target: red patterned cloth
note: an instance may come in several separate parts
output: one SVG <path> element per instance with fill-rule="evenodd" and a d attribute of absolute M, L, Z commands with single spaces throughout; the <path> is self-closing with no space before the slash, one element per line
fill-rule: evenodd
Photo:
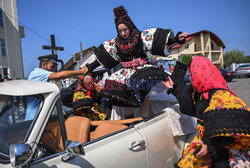
<path fill-rule="evenodd" d="M 122 66 L 126 68 L 131 67 L 135 67 L 142 66 L 148 62 L 148 58 L 147 57 L 145 58 L 134 58 L 132 61 L 122 62 Z"/>
<path fill-rule="evenodd" d="M 190 66 L 190 71 L 192 83 L 194 90 L 198 92 L 203 93 L 204 98 L 208 100 L 208 96 L 209 90 L 216 89 L 223 89 L 227 90 L 233 94 L 234 96 L 235 94 L 235 93 L 229 89 L 227 84 L 224 78 L 221 74 L 221 73 L 215 65 L 208 59 L 204 57 L 200 56 L 197 56 L 193 58 L 193 59 Z"/>

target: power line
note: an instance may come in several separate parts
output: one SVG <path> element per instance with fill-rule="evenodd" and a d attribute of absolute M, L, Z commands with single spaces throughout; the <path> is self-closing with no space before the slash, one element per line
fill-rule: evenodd
<path fill-rule="evenodd" d="M 42 39 L 48 42 L 50 42 L 50 40 L 44 37 L 40 34 L 27 26 L 25 24 L 18 20 L 13 16 L 8 13 L 9 12 L 4 11 L 5 14 L 12 18 L 20 24 L 32 32 L 38 36 Z M 63 51 L 65 52 L 72 56 L 73 54 L 66 50 Z"/>
<path fill-rule="evenodd" d="M 4 11 L 4 13 L 8 15 L 8 16 L 12 18 L 20 24 L 24 26 L 24 27 L 28 29 L 35 34 L 44 40 L 50 42 L 49 40 L 41 35 L 30 28 L 20 21 L 19 21 L 13 16 L 8 13 L 9 12 Z"/>
<path fill-rule="evenodd" d="M 50 40 L 44 37 L 40 34 L 29 27 L 25 25 L 25 24 L 18 20 L 13 16 L 9 14 L 10 13 L 4 11 L 4 13 L 8 15 L 8 16 L 12 18 L 26 28 L 38 36 L 42 39 L 48 42 L 50 42 Z M 228 44 L 240 42 L 250 40 L 250 36 L 249 38 L 238 40 L 237 40 L 226 42 L 224 43 Z M 65 50 L 63 51 L 67 53 L 72 56 L 75 54 L 72 54 L 72 52 Z M 60 43 L 59 45 L 61 45 Z"/>

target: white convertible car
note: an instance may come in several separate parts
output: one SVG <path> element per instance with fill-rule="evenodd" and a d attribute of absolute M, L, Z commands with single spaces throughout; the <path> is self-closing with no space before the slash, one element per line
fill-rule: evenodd
<path fill-rule="evenodd" d="M 167 109 L 147 118 L 136 118 L 113 121 L 91 121 L 87 118 L 75 116 L 65 117 L 65 112 L 62 108 L 59 90 L 56 85 L 51 83 L 22 80 L 18 80 L 0 83 L 0 167 L 34 167 L 43 168 L 56 167 L 73 168 L 78 167 L 91 168 L 95 167 L 104 168 L 160 168 L 173 167 L 181 156 L 184 148 L 196 133 L 179 136 L 173 136 Z"/>

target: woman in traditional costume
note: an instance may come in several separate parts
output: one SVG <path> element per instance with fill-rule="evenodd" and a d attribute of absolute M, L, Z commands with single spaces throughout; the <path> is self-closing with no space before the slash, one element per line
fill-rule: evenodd
<path fill-rule="evenodd" d="M 149 60 L 146 54 L 148 52 L 152 54 L 152 55 L 167 56 L 175 44 L 181 44 L 185 42 L 185 38 L 188 33 L 183 33 L 179 32 L 175 37 L 172 30 L 168 29 L 154 28 L 142 31 L 138 30 L 128 15 L 123 6 L 120 6 L 114 9 L 116 30 L 117 30 L 117 37 L 101 44 L 94 52 L 96 56 L 96 60 L 87 66 L 90 73 L 97 67 L 101 65 L 107 69 L 111 69 L 121 63 L 121 68 L 113 73 L 105 82 L 105 85 L 103 89 L 104 96 L 106 96 L 113 105 L 128 107 L 138 107 L 142 104 L 151 88 L 160 81 L 167 80 L 169 73 L 163 72 L 165 71 L 155 66 L 148 64 Z"/>
<path fill-rule="evenodd" d="M 180 105 L 180 109 L 182 113 L 199 118 L 198 119 L 197 124 L 198 134 L 185 149 L 181 159 L 176 167 L 191 168 L 222 168 L 229 167 L 244 168 L 250 166 L 250 121 L 250 110 L 248 106 L 229 89 L 225 80 L 215 65 L 207 58 L 200 56 L 195 56 L 191 62 L 189 71 L 191 76 L 191 80 L 192 84 L 174 83 L 171 84 L 171 79 L 164 84 L 169 87 L 173 86 L 171 93 L 175 95 Z M 173 71 L 178 71 L 177 68 Z"/>
<path fill-rule="evenodd" d="M 73 96 L 73 107 L 75 110 L 75 115 L 89 118 L 91 120 L 105 120 L 107 116 L 103 111 L 101 107 L 100 108 L 102 96 L 101 95 L 101 88 L 98 84 L 94 82 L 93 77 L 89 75 L 80 75 L 78 79 L 79 84 Z"/>

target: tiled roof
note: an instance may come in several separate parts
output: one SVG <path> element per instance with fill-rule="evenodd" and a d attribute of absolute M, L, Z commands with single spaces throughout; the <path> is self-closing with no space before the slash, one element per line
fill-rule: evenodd
<path fill-rule="evenodd" d="M 73 59 L 74 58 L 69 58 L 71 59 L 64 64 L 64 69 L 67 70 L 71 67 L 71 66 L 76 64 Z M 82 51 L 83 58 L 85 56 L 86 56 L 87 53 L 94 50 L 96 47 L 94 46 L 91 47 Z M 78 53 L 75 54 L 75 60 L 80 60 L 81 55 L 79 51 Z"/>
<path fill-rule="evenodd" d="M 194 37 L 192 36 L 190 36 L 186 38 L 186 42 L 183 44 L 179 44 L 174 46 L 173 49 L 178 48 L 185 44 L 186 43 L 191 39 Z"/>
<path fill-rule="evenodd" d="M 189 35 L 187 36 L 186 41 L 184 44 L 180 45 L 180 44 L 173 47 L 173 49 L 178 48 L 185 44 L 186 44 L 186 42 L 193 38 L 195 35 L 199 35 L 201 33 L 209 33 L 211 38 L 212 38 L 215 43 L 219 46 L 223 46 L 221 47 L 226 48 L 223 42 L 222 41 L 217 35 L 210 31 L 206 30 L 202 30 L 202 31 L 197 32 Z"/>

